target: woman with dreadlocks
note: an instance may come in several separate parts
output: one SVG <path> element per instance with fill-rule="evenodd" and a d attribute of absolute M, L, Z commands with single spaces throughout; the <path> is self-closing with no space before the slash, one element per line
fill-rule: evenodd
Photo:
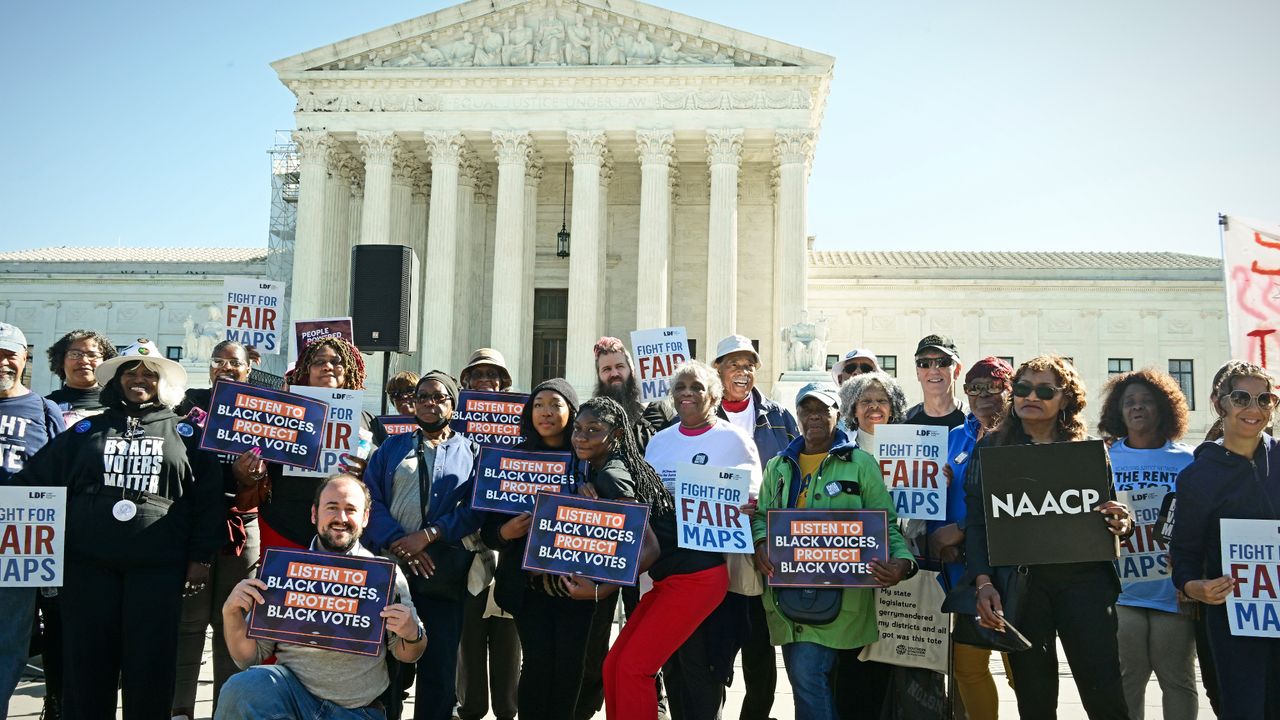
<path fill-rule="evenodd" d="M 650 507 L 650 526 L 657 555 L 648 569 L 655 586 L 643 596 L 606 658 L 603 675 L 607 718 L 653 718 L 659 713 L 653 678 L 669 658 L 722 600 L 729 580 L 722 555 L 679 548 L 673 498 L 654 469 L 645 460 L 629 428 L 628 416 L 622 406 L 610 398 L 595 398 L 583 404 L 574 423 L 573 444 L 576 455 L 584 462 L 587 480 L 601 498 L 635 500 Z M 572 597 L 588 599 L 616 592 L 616 586 L 596 585 L 590 580 L 576 578 L 561 578 Z M 649 558 L 642 556 L 642 570 Z"/>
<path fill-rule="evenodd" d="M 303 549 L 308 547 L 315 535 L 315 527 L 311 519 L 311 508 L 317 489 L 325 478 L 294 475 L 295 469 L 268 462 L 265 472 L 256 472 L 237 488 L 236 507 L 252 507 L 253 497 L 257 497 L 261 549 L 276 547 Z M 358 348 L 343 338 L 331 337 L 313 341 L 302 348 L 293 369 L 285 374 L 286 385 L 363 391 L 366 375 L 363 361 Z M 359 440 L 375 444 L 372 430 L 377 423 L 368 412 L 361 412 Z M 365 467 L 365 460 L 353 454 L 343 457 L 343 470 L 361 478 Z"/>

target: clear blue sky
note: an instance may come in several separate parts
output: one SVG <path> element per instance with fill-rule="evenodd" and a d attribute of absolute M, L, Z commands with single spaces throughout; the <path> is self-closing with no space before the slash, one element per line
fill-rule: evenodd
<path fill-rule="evenodd" d="M 1217 255 L 1217 211 L 1280 222 L 1280 5 L 1276 0 L 1058 0 L 1054 2 L 758 0 L 668 0 L 671 9 L 833 55 L 838 61 L 811 181 L 809 228 L 824 249 L 1165 250 Z M 265 246 L 269 208 L 268 149 L 275 129 L 293 128 L 293 97 L 275 78 L 268 62 L 448 6 L 442 2 L 311 0 L 307 2 L 50 2 L 0 3 L 5 150 L 0 179 L 0 251 L 58 245 L 188 246 Z"/>

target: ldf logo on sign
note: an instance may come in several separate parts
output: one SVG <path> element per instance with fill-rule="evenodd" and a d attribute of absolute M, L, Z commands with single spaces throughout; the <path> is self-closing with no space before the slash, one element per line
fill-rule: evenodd
<path fill-rule="evenodd" d="M 887 561 L 889 552 L 887 514 L 884 510 L 802 510 L 769 510 L 767 515 L 768 555 L 774 567 L 774 575 L 768 579 L 769 586 L 826 587 L 880 587 L 869 568 L 872 560 Z"/>
<path fill-rule="evenodd" d="M 740 468 L 722 468 L 681 462 L 677 467 L 674 494 L 677 516 L 678 547 L 717 552 L 744 553 L 754 552 L 748 520 L 740 509 L 748 500 L 750 472 Z"/>
<path fill-rule="evenodd" d="M 602 582 L 624 585 L 635 585 L 639 574 L 638 564 L 649 513 L 649 505 L 640 503 L 594 500 L 579 496 L 537 493 L 523 564 L 525 570 L 563 575 L 579 575 Z"/>
<path fill-rule="evenodd" d="M 1108 529 L 1103 515 L 1094 511 L 1094 507 L 1114 497 L 1104 442 L 1099 440 L 1048 444 L 982 448 L 978 457 L 981 467 L 989 556 L 991 565 L 1032 565 L 1115 560 L 1118 556 L 1118 540 Z"/>
<path fill-rule="evenodd" d="M 283 303 L 284 283 L 244 278 L 226 277 L 224 281 L 226 340 L 235 341 L 247 346 L 253 346 L 262 354 L 279 354 L 281 341 L 281 310 Z"/>
<path fill-rule="evenodd" d="M 1280 534 L 1280 522 L 1273 520 L 1220 519 L 1222 570 L 1236 582 L 1231 594 L 1227 598 L 1227 619 L 1231 635 L 1259 637 L 1280 638 Z"/>
<path fill-rule="evenodd" d="M 483 447 L 477 461 L 472 505 L 475 509 L 513 514 L 532 511 L 537 493 L 572 493 L 576 485 L 571 472 L 571 454 L 567 452 L 544 452 L 520 451 L 494 447 Z"/>
<path fill-rule="evenodd" d="M 395 576 L 395 563 L 379 558 L 268 547 L 263 554 L 260 578 L 268 587 L 262 593 L 265 603 L 255 606 L 249 617 L 249 637 L 310 646 L 363 655 L 377 655 L 383 641 L 385 621 L 380 614 L 391 602 Z"/>
<path fill-rule="evenodd" d="M 874 454 L 879 462 L 885 484 L 894 500 L 897 517 L 936 520 L 945 520 L 945 481 L 940 472 L 945 461 L 948 439 L 948 429 L 943 427 L 916 425 L 890 425 L 876 427 Z"/>
<path fill-rule="evenodd" d="M 367 434 L 371 440 L 371 434 L 361 428 L 362 391 L 318 387 L 300 386 L 293 389 L 296 394 L 325 402 L 329 408 L 324 431 L 324 442 L 317 465 L 313 470 L 291 470 L 286 474 L 308 477 L 325 477 L 340 472 L 344 455 L 363 457 L 366 453 L 361 453 L 361 437 Z"/>
<path fill-rule="evenodd" d="M 0 587 L 62 587 L 63 552 L 67 488 L 63 487 L 0 487 Z"/>

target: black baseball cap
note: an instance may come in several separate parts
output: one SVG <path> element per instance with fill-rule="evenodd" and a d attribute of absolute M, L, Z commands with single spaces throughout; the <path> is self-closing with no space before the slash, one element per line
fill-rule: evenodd
<path fill-rule="evenodd" d="M 948 336 L 932 334 L 921 339 L 918 344 L 915 353 L 917 357 L 927 350 L 938 350 L 958 361 L 959 357 L 954 340 Z"/>

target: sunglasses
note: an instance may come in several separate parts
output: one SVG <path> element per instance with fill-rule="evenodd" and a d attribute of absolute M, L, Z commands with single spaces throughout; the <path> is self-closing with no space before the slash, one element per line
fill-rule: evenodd
<path fill-rule="evenodd" d="M 411 391 L 406 391 L 402 392 L 398 392 L 392 393 L 388 396 L 393 400 L 398 401 L 411 401 L 415 399 L 415 394 Z"/>
<path fill-rule="evenodd" d="M 1263 392 L 1255 396 L 1243 390 L 1236 390 L 1227 395 L 1227 397 L 1235 407 L 1243 409 L 1256 402 L 1259 408 L 1263 410 L 1271 410 L 1275 408 L 1280 397 L 1271 392 Z"/>
<path fill-rule="evenodd" d="M 966 395 L 973 397 L 986 397 L 999 395 L 1003 393 L 1007 386 L 1002 382 L 996 383 L 966 383 L 963 388 Z"/>
<path fill-rule="evenodd" d="M 844 366 L 844 372 L 854 375 L 868 373 L 875 371 L 875 366 L 865 363 L 849 363 Z"/>
<path fill-rule="evenodd" d="M 926 369 L 949 368 L 954 364 L 954 359 L 946 356 L 941 358 L 928 358 L 916 359 L 915 364 L 917 369 Z"/>
<path fill-rule="evenodd" d="M 450 395 L 442 393 L 435 393 L 433 394 L 418 394 L 414 396 L 415 400 L 420 403 L 439 405 L 452 400 Z"/>
<path fill-rule="evenodd" d="M 1032 385 L 1029 383 L 1019 382 L 1012 385 L 1012 392 L 1015 397 L 1022 398 L 1028 397 L 1034 392 L 1036 398 L 1047 401 L 1055 397 L 1065 389 L 1046 384 Z"/>

